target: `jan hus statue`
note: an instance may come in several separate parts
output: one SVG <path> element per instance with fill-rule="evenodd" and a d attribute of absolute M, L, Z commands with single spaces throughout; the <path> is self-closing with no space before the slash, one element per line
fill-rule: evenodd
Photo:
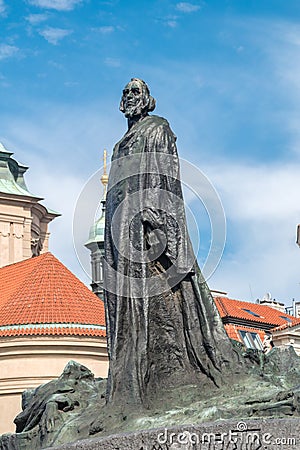
<path fill-rule="evenodd" d="M 120 108 L 128 122 L 128 130 L 114 148 L 112 158 L 106 203 L 105 248 L 104 273 L 106 317 L 108 342 L 109 368 L 107 402 L 117 404 L 129 403 L 147 405 L 150 399 L 174 386 L 207 382 L 217 386 L 222 385 L 223 375 L 235 356 L 209 289 L 196 262 L 187 229 L 181 186 L 175 136 L 165 118 L 148 114 L 155 109 L 155 102 L 146 83 L 134 77 L 124 88 Z"/>

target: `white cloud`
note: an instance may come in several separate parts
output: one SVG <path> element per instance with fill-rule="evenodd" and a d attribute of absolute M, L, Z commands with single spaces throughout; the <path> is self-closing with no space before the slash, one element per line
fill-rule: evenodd
<path fill-rule="evenodd" d="M 258 104 L 265 94 L 266 101 L 264 111 L 269 104 L 272 108 L 272 101 L 276 100 L 272 113 L 268 112 L 262 120 L 275 119 L 280 130 L 286 137 L 285 144 L 289 146 L 288 150 L 292 152 L 299 158 L 300 154 L 300 133 L 298 124 L 300 119 L 300 61 L 299 57 L 300 47 L 300 31 L 298 25 L 291 21 L 258 19 L 252 18 L 243 19 L 239 18 L 235 21 L 236 33 L 229 35 L 220 32 L 220 37 L 224 43 L 234 48 L 237 53 L 248 53 L 249 49 L 254 48 L 259 56 L 254 76 L 251 70 L 244 72 L 244 82 L 238 90 L 236 81 L 243 73 L 241 69 L 227 76 L 228 85 L 224 89 L 230 89 L 231 98 L 238 95 L 247 99 L 251 98 L 249 88 L 251 88 L 253 99 L 257 96 Z M 256 94 L 261 90 L 261 98 Z M 273 90 L 273 99 L 270 94 Z M 226 70 L 226 65 L 222 70 Z"/>
<path fill-rule="evenodd" d="M 228 163 L 223 166 L 217 166 L 209 169 L 215 182 L 228 202 L 227 209 L 232 219 L 240 221 L 270 221 L 275 222 L 283 218 L 290 219 L 294 214 L 298 212 L 300 221 L 300 205 L 298 200 L 300 189 L 299 164 L 294 163 L 292 164 L 271 165 L 263 164 L 256 166 Z"/>
<path fill-rule="evenodd" d="M 103 27 L 99 27 L 95 29 L 94 30 L 99 32 L 103 34 L 109 34 L 113 32 L 114 32 L 115 28 L 112 26 L 101 26 Z"/>
<path fill-rule="evenodd" d="M 40 30 L 39 33 L 41 35 L 50 43 L 54 45 L 58 44 L 60 40 L 69 35 L 72 33 L 72 30 L 57 28 L 48 27 L 43 30 Z"/>
<path fill-rule="evenodd" d="M 166 23 L 166 25 L 172 28 L 175 28 L 177 25 L 177 21 L 175 20 L 167 20 Z"/>
<path fill-rule="evenodd" d="M 31 25 L 36 25 L 47 20 L 48 19 L 48 15 L 46 14 L 31 14 L 27 16 L 26 19 Z"/>
<path fill-rule="evenodd" d="M 241 45 L 237 47 L 235 47 L 235 49 L 237 53 L 242 53 L 244 51 L 244 47 Z"/>
<path fill-rule="evenodd" d="M 0 44 L 0 60 L 1 60 L 15 56 L 19 51 L 19 48 L 15 46 L 6 44 Z"/>
<path fill-rule="evenodd" d="M 181 12 L 188 13 L 195 12 L 199 10 L 201 8 L 200 5 L 196 5 L 191 3 L 185 2 L 180 2 L 176 4 L 176 9 Z"/>
<path fill-rule="evenodd" d="M 104 63 L 105 65 L 110 67 L 114 67 L 116 68 L 121 66 L 121 61 L 117 58 L 107 57 L 106 59 L 105 57 Z"/>
<path fill-rule="evenodd" d="M 277 166 L 264 165 L 250 166 L 226 162 L 207 167 L 206 173 L 208 173 L 222 199 L 227 220 L 229 224 L 227 240 L 230 244 L 227 253 L 225 252 L 220 265 L 209 282 L 211 288 L 228 291 L 230 296 L 247 300 L 254 300 L 263 296 L 267 291 L 271 291 L 275 298 L 286 303 L 290 303 L 293 297 L 300 298 L 300 278 L 299 269 L 300 251 L 295 243 L 297 225 L 300 221 L 300 206 L 299 202 L 300 182 L 299 172 L 300 164 L 293 163 Z M 190 180 L 191 184 L 198 180 Z"/>
<path fill-rule="evenodd" d="M 81 0 L 29 0 L 29 3 L 32 5 L 47 9 L 54 9 L 60 11 L 69 11 L 73 9 L 79 4 L 83 1 Z"/>
<path fill-rule="evenodd" d="M 7 80 L 5 76 L 1 73 L 0 74 L 0 86 L 4 88 L 7 88 L 11 86 L 11 85 Z"/>
<path fill-rule="evenodd" d="M 163 23 L 163 25 L 167 26 L 171 28 L 175 28 L 178 24 L 177 19 L 179 18 L 175 15 L 168 15 L 163 18 L 159 20 Z"/>
<path fill-rule="evenodd" d="M 64 83 L 65 86 L 69 88 L 77 87 L 79 84 L 79 82 L 72 81 L 68 81 Z"/>
<path fill-rule="evenodd" d="M 0 0 L 0 15 L 3 16 L 6 14 L 6 6 L 4 2 L 4 0 Z"/>
<path fill-rule="evenodd" d="M 270 27 L 270 33 L 269 40 L 266 40 L 266 52 L 272 65 L 272 70 L 276 79 L 278 92 L 282 94 L 289 105 L 289 110 L 282 111 L 281 116 L 281 128 L 287 130 L 292 139 L 291 148 L 298 157 L 300 156 L 300 133 L 299 129 L 300 111 L 300 64 L 299 60 L 300 42 L 300 32 L 298 27 L 294 24 L 282 22 Z"/>
<path fill-rule="evenodd" d="M 63 64 L 57 62 L 52 60 L 49 60 L 48 63 L 49 66 L 54 67 L 54 68 L 62 71 L 65 68 Z"/>

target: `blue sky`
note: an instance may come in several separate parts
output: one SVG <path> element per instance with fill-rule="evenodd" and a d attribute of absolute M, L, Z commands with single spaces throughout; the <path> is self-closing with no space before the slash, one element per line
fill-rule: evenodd
<path fill-rule="evenodd" d="M 101 197 L 102 187 L 97 183 L 104 146 L 111 153 L 114 144 L 126 130 L 126 121 L 117 109 L 122 89 L 132 75 L 145 79 L 157 101 L 156 114 L 167 117 L 178 139 L 179 155 L 201 169 L 219 193 L 227 221 L 227 241 L 222 261 L 209 281 L 211 288 L 227 291 L 231 297 L 254 301 L 269 291 L 276 299 L 289 303 L 293 297 L 300 300 L 300 252 L 295 243 L 296 226 L 300 219 L 299 193 L 300 189 L 300 3 L 296 0 L 235 0 L 182 2 L 165 0 L 156 1 L 28 0 L 0 0 L 0 90 L 1 94 L 0 139 L 19 161 L 30 166 L 26 181 L 31 192 L 44 197 L 46 205 L 63 214 L 51 224 L 51 251 L 84 281 L 88 280 L 77 259 L 73 243 L 72 223 L 77 200 L 90 178 L 88 185 L 93 187 L 93 204 Z M 201 263 L 209 246 L 209 223 L 200 204 L 187 194 L 187 201 L 197 219 L 201 243 L 199 257 Z M 81 239 L 88 235 L 89 215 L 82 214 Z M 88 272 L 89 256 L 86 249 L 79 250 L 81 262 Z M 198 179 L 194 177 L 190 182 L 197 191 Z"/>

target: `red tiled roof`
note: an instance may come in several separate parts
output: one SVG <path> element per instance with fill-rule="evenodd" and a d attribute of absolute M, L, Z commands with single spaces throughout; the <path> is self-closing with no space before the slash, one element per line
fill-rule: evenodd
<path fill-rule="evenodd" d="M 284 325 L 280 325 L 275 327 L 270 330 L 270 331 L 274 332 L 272 331 L 278 331 L 286 329 L 290 327 L 290 325 L 288 324 L 282 324 Z"/>
<path fill-rule="evenodd" d="M 35 335 L 74 335 L 105 336 L 105 318 L 103 302 L 94 294 L 54 256 L 49 252 L 36 257 L 32 258 L 4 267 L 0 269 L 0 336 Z"/>
<path fill-rule="evenodd" d="M 300 323 L 300 319 L 280 311 L 270 306 L 230 299 L 226 297 L 214 297 L 216 305 L 223 320 L 225 317 L 238 319 L 250 322 L 255 322 L 261 324 L 266 324 L 275 326 L 286 325 L 287 321 L 283 317 L 290 319 L 292 324 Z M 252 311 L 256 316 L 244 310 Z"/>
<path fill-rule="evenodd" d="M 241 339 L 238 333 L 237 326 L 232 324 L 225 324 L 224 327 L 227 334 L 229 338 L 234 340 L 241 341 Z"/>
<path fill-rule="evenodd" d="M 285 324 L 275 327 L 270 330 L 272 332 L 284 330 L 289 328 L 290 329 L 294 328 L 295 327 L 300 325 L 300 318 L 298 318 L 296 322 L 292 323 L 289 323 Z"/>
<path fill-rule="evenodd" d="M 239 330 L 248 332 L 252 333 L 253 332 L 258 334 L 262 342 L 263 342 L 265 334 L 264 330 L 243 326 L 231 324 L 225 324 L 224 326 L 225 330 L 227 333 L 228 337 L 239 342 L 244 343 L 239 333 L 238 332 Z"/>

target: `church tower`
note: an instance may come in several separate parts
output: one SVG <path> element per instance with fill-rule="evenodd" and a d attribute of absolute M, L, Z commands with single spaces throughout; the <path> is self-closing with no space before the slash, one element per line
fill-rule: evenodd
<path fill-rule="evenodd" d="M 104 150 L 104 169 L 101 181 L 104 187 L 104 191 L 103 196 L 101 201 L 102 207 L 100 218 L 91 226 L 89 234 L 89 239 L 85 245 L 85 247 L 89 249 L 91 253 L 92 283 L 91 284 L 92 290 L 97 296 L 103 300 L 103 268 L 104 246 L 105 215 L 105 211 L 106 193 L 108 181 L 108 176 L 106 172 L 106 162 L 107 152 L 108 151 Z"/>
<path fill-rule="evenodd" d="M 48 242 L 49 238 L 48 225 L 58 214 L 48 209 L 39 202 L 43 199 L 34 195 L 28 191 L 24 178 L 24 173 L 27 171 L 28 167 L 22 165 L 12 158 L 13 153 L 9 152 L 0 142 L 0 267 L 27 259 L 33 256 L 37 256 L 48 251 Z"/>

